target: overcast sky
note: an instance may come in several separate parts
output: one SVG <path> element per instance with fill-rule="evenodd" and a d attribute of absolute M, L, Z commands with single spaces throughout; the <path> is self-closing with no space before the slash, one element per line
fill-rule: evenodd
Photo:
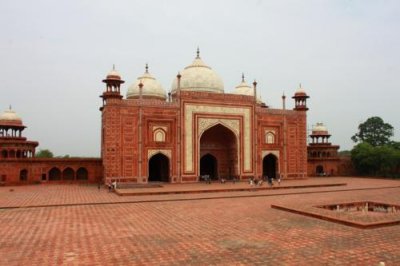
<path fill-rule="evenodd" d="M 231 92 L 240 81 L 243 71 L 249 84 L 256 79 L 264 101 L 273 108 L 281 108 L 281 94 L 292 96 L 300 83 L 309 95 L 308 125 L 310 129 L 317 122 L 324 122 L 332 135 L 331 141 L 345 149 L 351 149 L 353 144 L 350 138 L 357 130 L 358 124 L 372 116 L 379 116 L 395 127 L 395 139 L 399 141 L 400 131 L 400 1 L 301 0 L 295 1 L 220 1 L 216 0 L 190 1 L 118 1 L 102 0 L 36 1 L 1 0 L 0 6 L 0 111 L 6 110 L 10 103 L 28 128 L 24 132 L 28 139 L 39 141 L 40 147 L 50 149 L 57 155 L 100 156 L 100 95 L 106 86 L 101 82 L 114 63 L 125 81 L 123 92 L 143 73 L 145 64 L 149 63 L 150 71 L 168 92 L 177 73 L 193 61 L 197 46 L 201 47 L 201 58 L 223 78 L 226 92 Z M 288 97 L 287 105 L 292 109 L 294 101 Z"/>

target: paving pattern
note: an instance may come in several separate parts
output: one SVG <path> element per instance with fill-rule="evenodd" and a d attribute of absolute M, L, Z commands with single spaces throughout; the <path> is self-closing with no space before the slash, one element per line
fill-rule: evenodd
<path fill-rule="evenodd" d="M 271 204 L 329 204 L 340 201 L 361 201 L 365 200 L 400 204 L 400 181 L 375 179 L 338 178 L 331 181 L 348 183 L 346 190 L 342 187 L 294 189 L 274 191 L 255 191 L 174 195 L 132 196 L 120 197 L 103 189 L 99 191 L 96 186 L 58 185 L 42 185 L 18 187 L 0 187 L 0 265 L 377 265 L 382 261 L 389 265 L 400 265 L 400 226 L 395 226 L 364 230 L 270 208 Z M 318 178 L 296 182 L 321 182 Z M 49 207 L 28 207 L 45 205 Z"/>

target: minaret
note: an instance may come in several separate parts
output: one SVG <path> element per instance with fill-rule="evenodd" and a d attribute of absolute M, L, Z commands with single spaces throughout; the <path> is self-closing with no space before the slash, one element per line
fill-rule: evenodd
<path fill-rule="evenodd" d="M 254 99 L 255 103 L 257 103 L 257 83 L 255 79 L 253 83 L 253 87 Z M 243 78 L 244 80 L 244 75 Z"/>
<path fill-rule="evenodd" d="M 113 70 L 108 73 L 107 77 L 102 81 L 107 84 L 106 85 L 106 89 L 100 97 L 103 98 L 103 107 L 99 108 L 102 110 L 104 106 L 105 105 L 106 105 L 108 100 L 111 99 L 122 99 L 123 96 L 120 93 L 120 87 L 124 82 L 121 78 L 120 74 L 115 70 L 115 65 L 113 65 Z"/>
<path fill-rule="evenodd" d="M 304 178 L 307 174 L 307 125 L 306 112 L 308 109 L 306 103 L 308 96 L 300 83 L 299 87 L 292 98 L 295 100 L 295 106 L 294 110 L 299 112 L 297 116 L 297 126 L 298 132 L 296 137 L 297 141 L 298 149 L 295 156 L 297 157 L 296 162 L 298 170 L 298 177 Z"/>
<path fill-rule="evenodd" d="M 286 97 L 283 91 L 282 98 L 282 109 L 285 110 L 286 110 Z"/>
<path fill-rule="evenodd" d="M 258 141 L 257 141 L 259 136 L 258 135 L 258 126 L 257 120 L 258 122 L 257 115 L 256 107 L 257 103 L 257 91 L 256 86 L 257 88 L 257 83 L 255 79 L 253 83 L 254 103 L 254 112 L 253 116 L 254 130 L 254 137 L 253 135 L 254 141 L 254 166 L 255 164 L 254 176 L 255 178 L 259 178 L 258 173 L 258 158 L 259 154 L 258 149 Z M 244 75 L 243 78 L 244 80 Z"/>
<path fill-rule="evenodd" d="M 296 91 L 294 96 L 292 97 L 295 101 L 295 106 L 294 110 L 299 111 L 307 111 L 308 109 L 306 104 L 307 98 L 309 98 L 305 91 L 301 86 L 301 84 L 300 83 L 298 90 Z"/>

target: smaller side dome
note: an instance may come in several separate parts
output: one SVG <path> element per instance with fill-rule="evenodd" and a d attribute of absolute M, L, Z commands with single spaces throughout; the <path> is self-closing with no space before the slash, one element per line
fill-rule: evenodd
<path fill-rule="evenodd" d="M 166 98 L 166 93 L 159 82 L 149 73 L 148 69 L 148 65 L 146 63 L 145 73 L 141 76 L 128 88 L 127 95 L 127 99 L 132 99 L 139 98 L 140 96 L 140 91 L 139 84 L 141 83 L 143 84 L 142 91 L 142 97 L 147 99 L 151 98 L 165 100 Z"/>
<path fill-rule="evenodd" d="M 3 125 L 13 125 L 22 126 L 22 119 L 17 115 L 15 111 L 13 111 L 11 107 L 10 105 L 9 109 L 4 111 L 0 116 L 0 124 Z"/>
<path fill-rule="evenodd" d="M 121 76 L 115 69 L 115 65 L 113 65 L 113 69 L 108 73 L 106 79 L 109 80 L 121 80 Z"/>
<path fill-rule="evenodd" d="M 298 97 L 307 96 L 306 92 L 305 92 L 304 88 L 302 88 L 301 84 L 299 84 L 299 88 L 297 89 L 295 93 L 295 97 Z"/>
<path fill-rule="evenodd" d="M 328 131 L 326 127 L 323 123 L 319 122 L 317 123 L 315 123 L 317 124 L 313 126 L 312 130 L 312 134 L 315 135 L 328 135 Z"/>
<path fill-rule="evenodd" d="M 240 95 L 253 96 L 254 98 L 254 88 L 253 88 L 246 83 L 245 78 L 243 73 L 242 75 L 242 79 L 241 83 L 237 86 L 235 87 L 235 91 L 232 93 Z M 257 103 L 262 103 L 261 96 L 259 95 L 257 95 Z"/>

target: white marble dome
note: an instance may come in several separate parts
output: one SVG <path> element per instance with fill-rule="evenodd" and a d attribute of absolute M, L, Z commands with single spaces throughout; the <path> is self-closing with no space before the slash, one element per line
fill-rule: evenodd
<path fill-rule="evenodd" d="M 0 116 L 0 122 L 4 122 L 7 123 L 11 122 L 17 124 L 22 124 L 22 120 L 16 113 L 16 112 L 11 109 L 11 106 L 9 109 L 4 111 Z"/>
<path fill-rule="evenodd" d="M 315 132 L 325 132 L 327 133 L 328 131 L 326 127 L 323 123 L 319 122 L 320 123 L 315 123 L 317 124 L 313 126 L 312 131 Z"/>
<path fill-rule="evenodd" d="M 183 71 L 179 73 L 181 76 L 180 85 L 180 89 L 184 91 L 198 91 L 218 93 L 224 93 L 224 87 L 222 79 L 219 76 L 212 68 L 206 65 L 202 60 L 199 55 L 199 50 L 197 56 L 191 65 L 185 67 Z M 171 89 L 172 93 L 175 93 L 177 89 L 177 78 L 174 78 Z"/>
<path fill-rule="evenodd" d="M 107 75 L 107 79 L 113 79 L 120 80 L 121 78 L 120 74 L 113 68 L 114 69 L 110 71 Z"/>
<path fill-rule="evenodd" d="M 159 82 L 148 72 L 148 68 L 146 64 L 146 70 L 144 74 L 140 77 L 128 88 L 127 94 L 127 98 L 129 99 L 138 98 L 140 97 L 139 87 L 140 81 L 143 85 L 142 90 L 142 97 L 145 98 L 156 98 L 164 100 L 166 99 L 166 93 Z"/>
<path fill-rule="evenodd" d="M 235 89 L 233 93 L 236 94 L 250 96 L 254 96 L 254 88 L 253 88 L 247 84 L 244 78 L 244 75 L 242 75 L 242 81 L 239 85 L 235 87 Z M 257 103 L 261 103 L 262 102 L 261 97 L 260 95 L 257 95 Z"/>
<path fill-rule="evenodd" d="M 304 87 L 303 89 L 300 83 L 299 85 L 299 88 L 296 90 L 295 95 L 296 96 L 305 96 L 307 95 L 305 89 L 304 91 Z"/>

